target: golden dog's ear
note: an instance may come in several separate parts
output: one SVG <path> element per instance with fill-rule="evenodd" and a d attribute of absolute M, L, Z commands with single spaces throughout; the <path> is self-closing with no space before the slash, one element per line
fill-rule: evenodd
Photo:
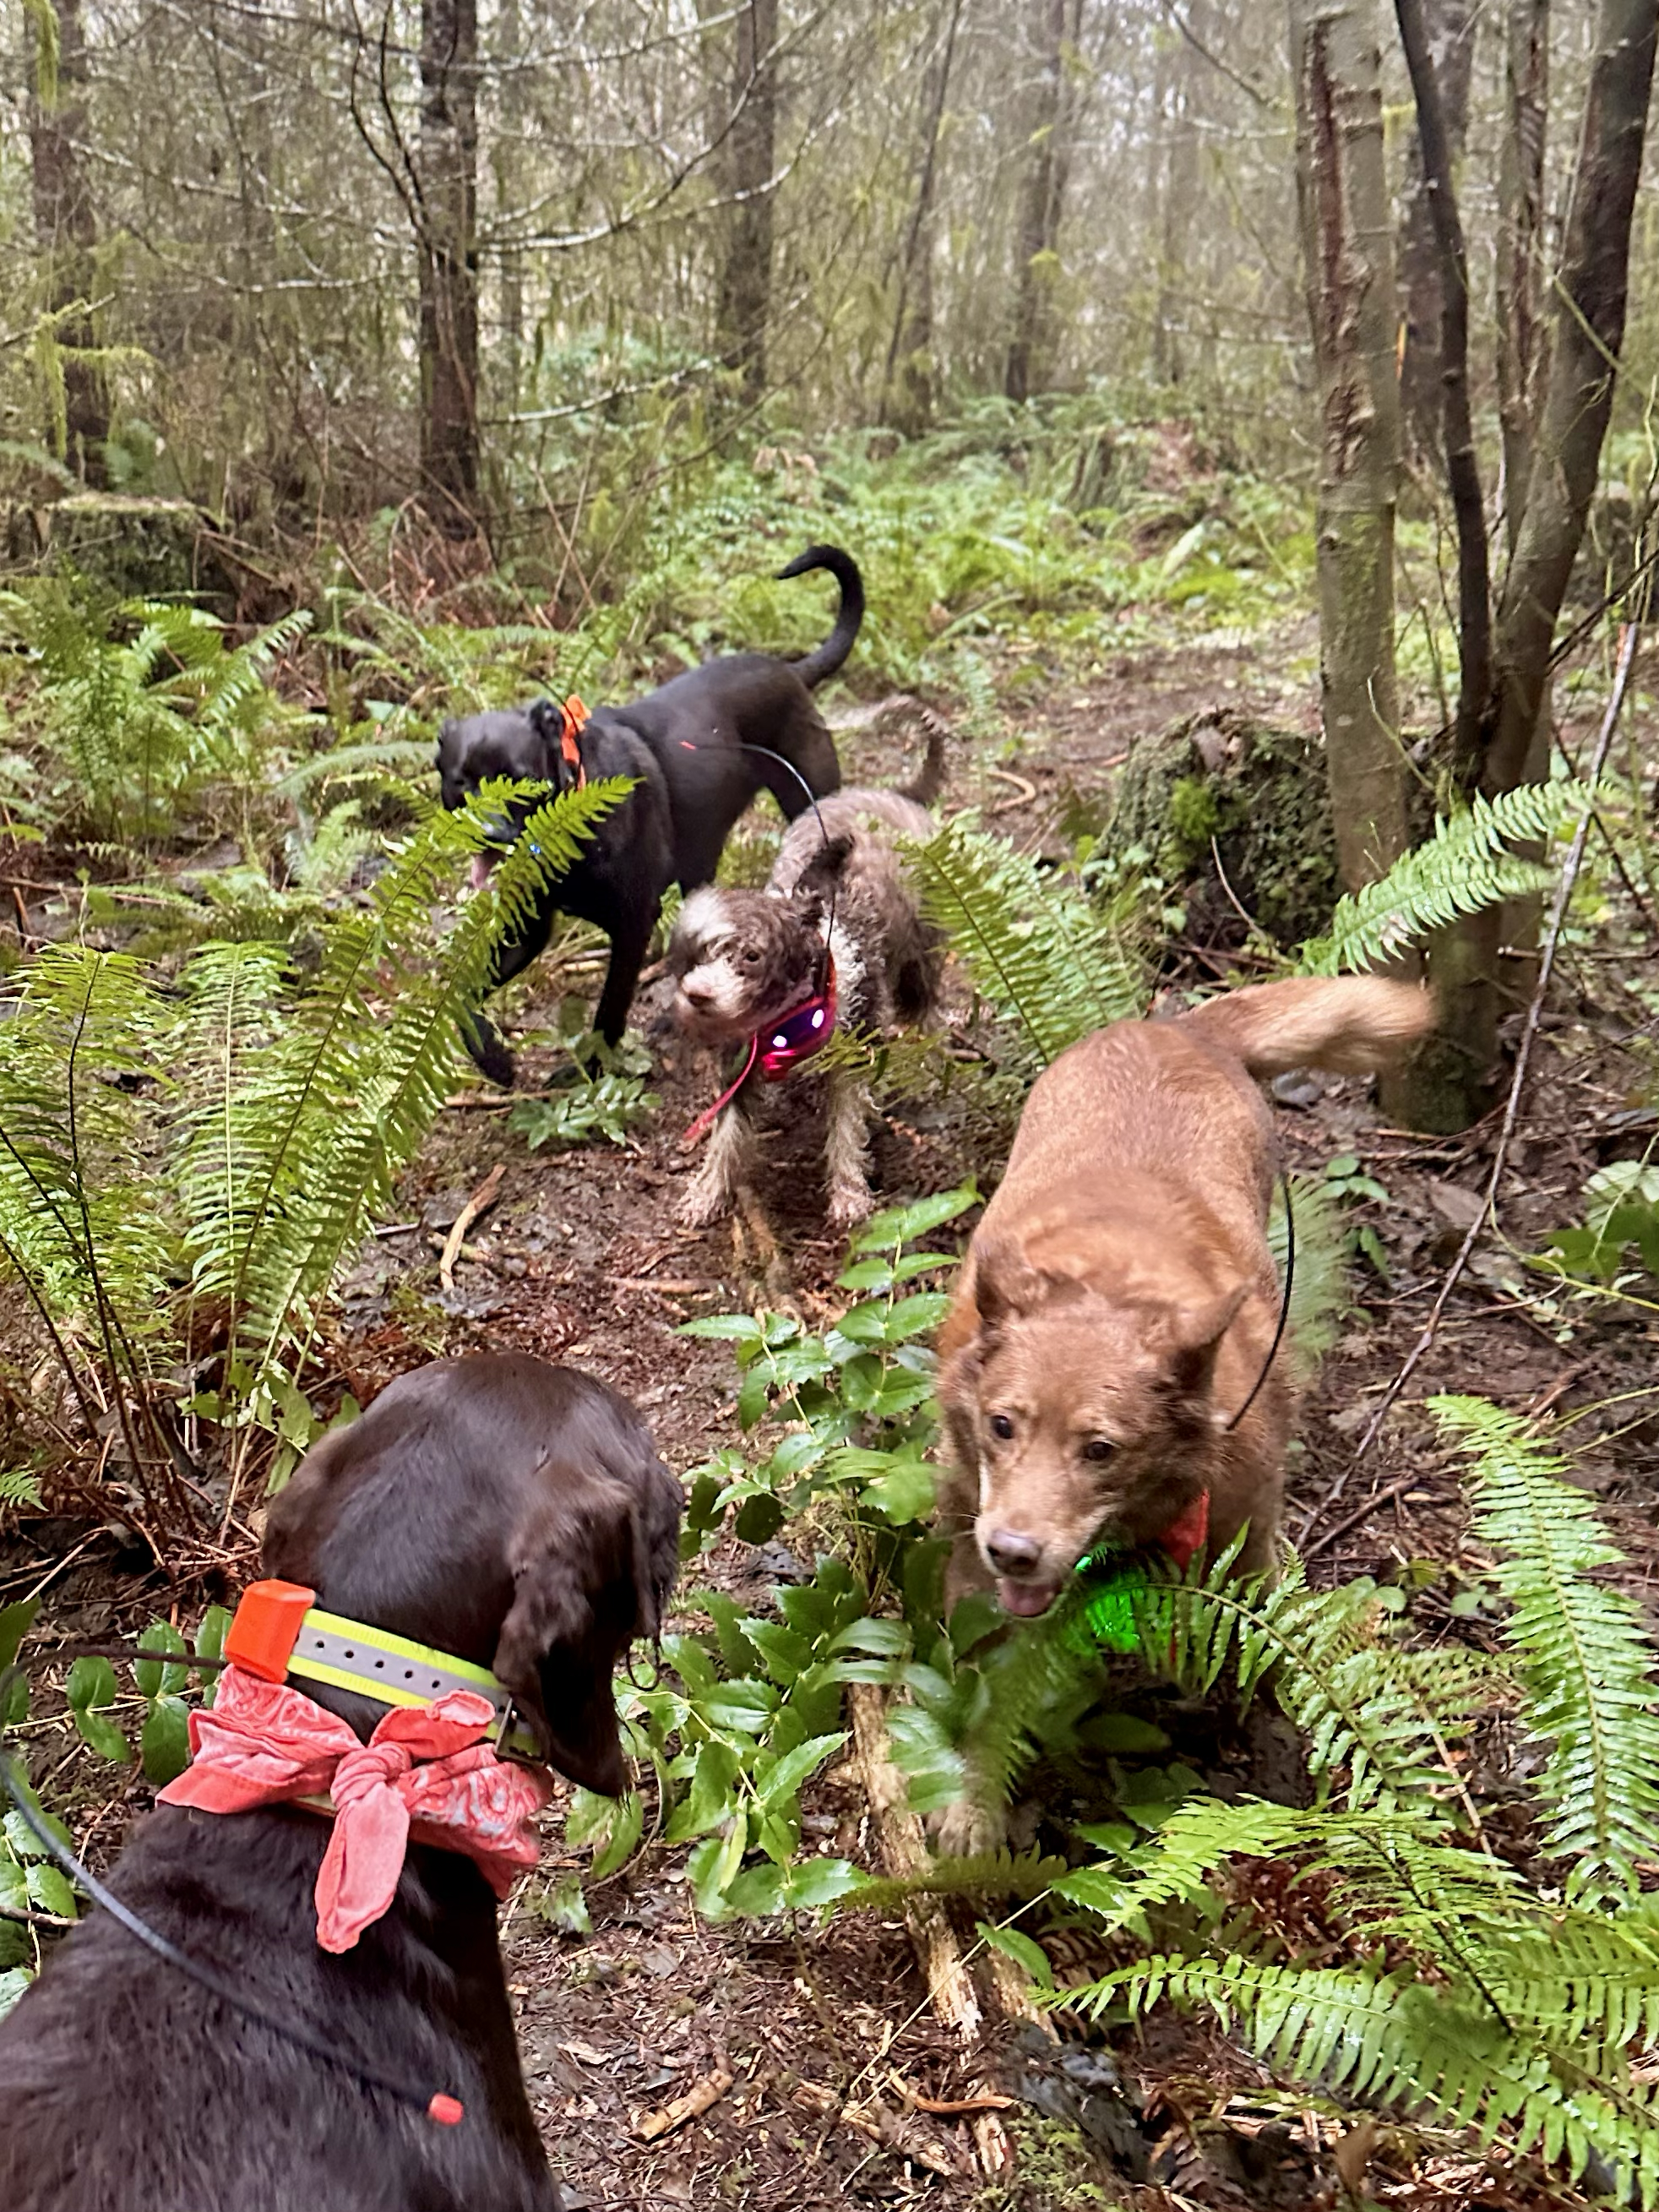
<path fill-rule="evenodd" d="M 973 1299 L 982 1332 L 994 1334 L 1008 1322 L 1032 1310 L 1043 1302 L 1048 1288 L 1044 1275 L 1029 1262 L 1021 1246 L 1011 1238 L 976 1238 L 973 1249 Z"/>
<path fill-rule="evenodd" d="M 1170 1318 L 1170 1374 L 1177 1395 L 1190 1402 L 1201 1402 L 1208 1397 L 1220 1344 L 1245 1297 L 1248 1285 L 1242 1281 L 1204 1304 L 1172 1310 Z"/>

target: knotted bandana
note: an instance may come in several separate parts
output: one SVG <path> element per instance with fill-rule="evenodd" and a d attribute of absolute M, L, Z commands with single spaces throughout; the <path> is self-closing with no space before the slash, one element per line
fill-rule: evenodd
<path fill-rule="evenodd" d="M 329 1953 L 344 1953 L 391 1905 L 410 1839 L 464 1853 L 477 1863 L 500 1899 L 505 1897 L 518 1873 L 536 1864 L 539 1848 L 531 1821 L 553 1795 L 553 1782 L 543 1770 L 500 1760 L 490 1741 L 499 1718 L 488 1699 L 468 1691 L 453 1691 L 427 1707 L 392 1709 L 363 1745 L 348 1725 L 299 1691 L 264 1681 L 234 1665 L 225 1668 L 213 1708 L 190 1716 L 191 1767 L 159 1793 L 161 1802 L 230 1814 L 268 1804 L 324 1796 L 331 1797 L 335 1821 L 315 1887 L 319 1944 Z"/>

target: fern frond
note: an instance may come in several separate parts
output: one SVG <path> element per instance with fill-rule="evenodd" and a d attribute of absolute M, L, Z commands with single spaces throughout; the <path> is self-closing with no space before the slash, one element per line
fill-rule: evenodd
<path fill-rule="evenodd" d="M 1016 1853 L 1006 1849 L 963 1857 L 934 1860 L 908 1876 L 870 1878 L 847 1901 L 857 1908 L 890 1911 L 917 1896 L 989 1896 L 1032 1899 L 1048 1893 L 1066 1870 L 1065 1860 L 1035 1850 Z"/>
<path fill-rule="evenodd" d="M 463 860 L 482 848 L 495 792 L 482 793 L 477 815 L 432 810 L 374 886 L 366 910 L 335 920 L 325 934 L 322 968 L 261 1043 L 258 1007 L 273 971 L 254 958 L 234 963 L 222 952 L 204 976 L 201 1001 L 226 1040 L 222 1082 L 193 1115 L 179 1177 L 198 1291 L 224 1299 L 232 1316 L 233 1340 L 257 1374 L 294 1338 L 304 1340 L 317 1304 L 344 1256 L 355 1250 L 434 1118 L 459 1063 L 458 1024 L 483 998 L 495 946 L 505 928 L 522 923 L 544 888 L 573 863 L 592 825 L 626 793 L 626 781 L 595 784 L 539 807 L 485 888 L 465 904 L 441 947 L 432 946 L 430 916 Z M 246 1010 L 252 989 L 252 1030 L 230 1010 L 234 995 Z"/>
<path fill-rule="evenodd" d="M 68 1316 L 87 1316 L 136 1339 L 154 1332 L 164 1311 L 175 1247 L 155 1189 L 149 1145 L 165 1057 L 157 1048 L 168 1018 L 138 963 L 129 957 L 64 945 L 46 949 L 27 967 L 23 993 L 10 1020 L 0 1024 L 0 1238 L 51 1309 Z"/>
<path fill-rule="evenodd" d="M 1315 1968 L 1250 1957 L 1196 1958 L 1165 1953 L 1107 1974 L 1085 1990 L 1066 1992 L 1067 2008 L 1096 2011 L 1125 2001 L 1139 2015 L 1164 1999 L 1207 2006 L 1229 2032 L 1237 2027 L 1264 2063 L 1369 2101 L 1429 2112 L 1456 2128 L 1472 2127 L 1484 2143 L 1502 2138 L 1521 2152 L 1536 2151 L 1577 2179 L 1593 2160 L 1613 2168 L 1621 2191 L 1632 2191 L 1644 2207 L 1659 2203 L 1659 2104 L 1653 2087 L 1591 2074 L 1565 2044 L 1512 2029 L 1468 1984 L 1419 1982 L 1407 1968 Z"/>
<path fill-rule="evenodd" d="M 1478 793 L 1467 810 L 1440 820 L 1431 839 L 1401 857 L 1378 882 L 1339 901 L 1328 933 L 1302 947 L 1299 972 L 1322 976 L 1370 968 L 1395 957 L 1422 934 L 1503 900 L 1540 889 L 1550 880 L 1547 869 L 1508 850 L 1513 842 L 1550 842 L 1580 803 L 1571 785 L 1522 786 L 1490 799 Z"/>
<path fill-rule="evenodd" d="M 1630 1898 L 1638 1888 L 1637 1862 L 1659 1856 L 1659 1720 L 1652 1654 L 1637 1601 L 1592 1577 L 1625 1562 L 1583 1492 L 1565 1479 L 1567 1462 L 1541 1443 L 1529 1425 L 1480 1399 L 1446 1396 L 1430 1401 L 1443 1431 L 1475 1460 L 1469 1485 L 1477 1533 L 1498 1556 L 1497 1578 L 1511 1607 L 1502 1632 L 1519 1662 L 1525 1723 L 1549 1748 L 1536 1788 L 1553 1816 L 1544 1845 L 1552 1856 L 1573 1858 L 1567 1885 L 1575 1896 Z"/>
<path fill-rule="evenodd" d="M 1012 852 L 1007 845 L 959 818 L 927 842 L 904 841 L 929 918 L 948 935 L 977 990 L 999 1015 L 1015 1026 L 1029 1060 L 1043 1066 L 1085 1033 L 1140 1012 L 1146 995 L 1146 980 L 1121 933 L 1077 887 Z"/>
<path fill-rule="evenodd" d="M 1340 1320 L 1351 1305 L 1347 1231 L 1340 1218 L 1340 1202 L 1325 1180 L 1294 1173 L 1288 1177 L 1293 1217 L 1295 1261 L 1289 1311 L 1292 1358 L 1303 1376 L 1310 1376 L 1335 1340 Z M 1282 1280 L 1288 1251 L 1283 1194 L 1276 1188 L 1267 1225 L 1267 1242 Z"/>
<path fill-rule="evenodd" d="M 1183 1581 L 1153 1579 L 1135 1602 L 1142 1652 L 1149 1667 L 1174 1678 L 1190 1694 L 1207 1694 L 1231 1661 L 1243 1696 L 1271 1674 L 1280 1706 L 1303 1733 L 1310 1770 L 1352 1808 L 1387 1811 L 1417 1801 L 1447 1782 L 1446 1748 L 1467 1730 L 1491 1689 L 1491 1667 L 1476 1654 L 1439 1652 L 1427 1668 L 1389 1637 L 1390 1620 L 1364 1588 L 1316 1592 L 1307 1587 L 1300 1562 L 1291 1554 L 1274 1586 L 1234 1581 L 1227 1557 Z"/>

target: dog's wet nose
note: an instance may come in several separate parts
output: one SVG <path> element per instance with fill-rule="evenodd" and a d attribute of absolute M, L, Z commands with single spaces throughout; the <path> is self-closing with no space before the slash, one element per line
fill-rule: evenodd
<path fill-rule="evenodd" d="M 998 1573 L 1017 1579 L 1034 1574 L 1041 1560 L 1042 1547 L 1036 1539 L 1014 1530 L 996 1530 L 986 1539 L 984 1547 L 989 1563 Z"/>
<path fill-rule="evenodd" d="M 681 994 L 687 1005 L 698 1011 L 703 1011 L 714 1005 L 716 994 L 713 988 L 688 980 L 681 985 Z"/>

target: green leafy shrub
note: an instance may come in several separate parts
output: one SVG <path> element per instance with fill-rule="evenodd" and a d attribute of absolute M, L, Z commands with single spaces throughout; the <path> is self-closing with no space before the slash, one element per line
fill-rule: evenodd
<path fill-rule="evenodd" d="M 1584 1218 L 1583 1225 L 1553 1232 L 1531 1263 L 1540 1270 L 1599 1285 L 1609 1285 L 1638 1266 L 1650 1275 L 1659 1276 L 1659 1166 L 1641 1160 L 1617 1161 L 1592 1173 L 1583 1189 Z"/>
<path fill-rule="evenodd" d="M 137 1661 L 132 1671 L 143 1708 L 139 1755 L 145 1780 L 159 1788 L 183 1771 L 188 1758 L 186 1692 L 192 1672 L 198 1672 L 203 1702 L 211 1705 L 217 1669 L 193 1669 L 190 1662 L 218 1659 L 231 1616 L 222 1606 L 206 1608 L 191 1647 L 167 1620 L 153 1620 L 137 1638 L 140 1649 L 158 1656 Z M 78 1917 L 75 1888 L 15 1808 L 8 1804 L 0 1828 L 0 2008 L 2 2016 L 32 1978 L 40 1948 L 29 1913 L 70 1923 Z M 120 1694 L 113 1667 L 107 1658 L 82 1656 L 73 1661 L 63 1688 L 70 1721 L 80 1738 L 102 1759 L 131 1768 L 134 1753 L 127 1736 L 110 1714 Z M 30 1598 L 0 1609 L 0 1678 L 7 1675 L 39 1611 L 39 1600 Z M 5 1730 L 30 1717 L 30 1681 L 21 1667 L 11 1677 L 0 1709 L 0 1752 Z M 9 1772 L 36 1815 L 64 1847 L 72 1846 L 68 1829 L 42 1802 L 14 1759 Z"/>
<path fill-rule="evenodd" d="M 636 1039 L 627 1036 L 615 1050 L 592 1031 L 572 1041 L 572 1061 L 565 1072 L 565 1087 L 554 1097 L 521 1099 L 508 1115 L 509 1127 L 524 1136 L 530 1150 L 572 1148 L 599 1137 L 616 1146 L 626 1146 L 634 1127 L 659 1108 L 659 1096 L 646 1087 L 651 1057 Z"/>

